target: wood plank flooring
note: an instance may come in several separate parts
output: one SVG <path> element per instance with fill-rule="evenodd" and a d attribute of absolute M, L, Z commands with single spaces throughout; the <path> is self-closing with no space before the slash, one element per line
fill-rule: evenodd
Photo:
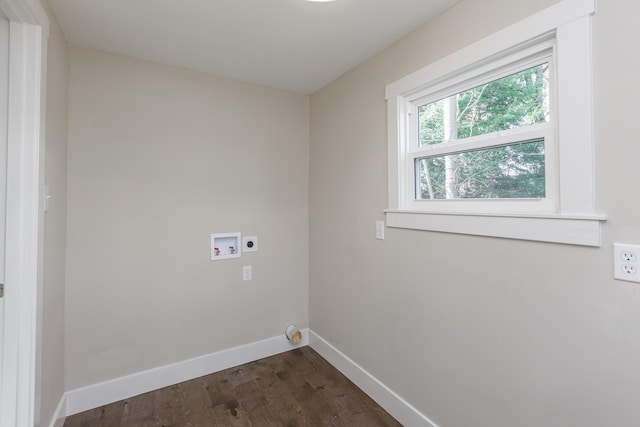
<path fill-rule="evenodd" d="M 309 347 L 304 347 L 154 391 L 68 417 L 63 427 L 188 427 L 221 426 L 264 427 L 277 426 L 287 427 L 344 426 L 402 426 L 397 421 L 325 360 Z"/>

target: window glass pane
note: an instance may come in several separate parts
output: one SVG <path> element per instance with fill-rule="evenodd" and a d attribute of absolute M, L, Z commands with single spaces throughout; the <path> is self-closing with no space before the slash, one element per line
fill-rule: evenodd
<path fill-rule="evenodd" d="M 540 65 L 465 91 L 435 102 L 419 106 L 419 146 L 437 144 L 447 140 L 454 140 L 541 123 L 549 121 L 549 64 L 545 63 Z"/>
<path fill-rule="evenodd" d="M 544 139 L 453 154 L 443 156 L 435 156 L 416 159 L 417 189 L 416 199 L 510 199 L 515 198 L 538 199 L 545 197 L 545 166 Z"/>

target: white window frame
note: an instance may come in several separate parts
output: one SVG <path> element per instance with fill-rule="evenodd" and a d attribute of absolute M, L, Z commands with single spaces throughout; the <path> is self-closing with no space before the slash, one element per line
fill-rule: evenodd
<path fill-rule="evenodd" d="M 386 211 L 387 226 L 394 227 L 593 246 L 599 246 L 601 223 L 607 217 L 595 213 L 594 157 L 592 98 L 591 17 L 596 11 L 595 0 L 565 0 L 386 86 L 388 110 L 388 175 L 389 207 Z M 552 119 L 549 124 L 482 137 L 477 137 L 471 142 L 479 147 L 487 143 L 486 138 L 502 138 L 505 142 L 516 141 L 526 132 L 544 132 L 545 142 L 547 194 L 544 200 L 451 200 L 445 201 L 415 200 L 414 158 L 424 156 L 426 151 L 437 152 L 432 147 L 419 149 L 411 145 L 412 132 L 417 132 L 415 102 L 450 95 L 457 85 L 463 88 L 472 79 L 479 79 L 496 69 L 531 57 L 534 62 L 550 51 L 550 62 L 553 66 L 552 81 L 556 95 L 550 106 Z"/>
<path fill-rule="evenodd" d="M 420 147 L 418 137 L 418 128 L 419 106 L 424 105 L 544 63 L 549 63 L 551 80 L 554 76 L 553 43 L 548 37 L 525 49 L 519 49 L 514 53 L 492 61 L 487 65 L 447 80 L 443 90 L 442 84 L 412 93 L 402 98 L 402 110 L 409 112 L 399 117 L 400 126 L 406 127 L 406 163 L 401 170 L 402 179 L 407 181 L 407 188 L 411 194 L 405 199 L 407 208 L 415 211 L 428 210 L 434 212 L 462 212 L 483 213 L 520 212 L 553 213 L 557 207 L 556 178 L 555 109 L 551 104 L 551 118 L 549 123 L 525 126 L 520 128 L 477 136 Z M 546 190 L 546 197 L 542 199 L 475 199 L 433 200 L 417 199 L 417 174 L 415 170 L 416 159 L 432 156 L 438 156 L 523 142 L 543 138 L 545 142 Z M 555 95 L 555 85 L 550 81 L 551 93 Z"/>

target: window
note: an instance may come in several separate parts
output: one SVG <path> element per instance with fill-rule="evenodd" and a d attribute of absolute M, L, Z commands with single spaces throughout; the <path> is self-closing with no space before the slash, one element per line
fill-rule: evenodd
<path fill-rule="evenodd" d="M 389 208 L 387 212 L 387 226 L 596 246 L 600 245 L 600 223 L 606 217 L 595 214 L 591 104 L 590 16 L 595 12 L 594 0 L 565 0 L 549 8 L 387 86 L 389 138 Z"/>
<path fill-rule="evenodd" d="M 408 124 L 411 128 L 407 135 L 407 157 L 413 168 L 413 198 L 412 205 L 417 208 L 439 210 L 464 209 L 476 212 L 512 210 L 546 210 L 550 213 L 553 208 L 554 178 L 546 173 L 547 163 L 552 161 L 555 149 L 554 130 L 555 121 L 550 113 L 550 100 L 555 94 L 549 83 L 552 74 L 551 48 L 548 42 L 538 45 L 542 52 L 534 57 L 512 63 L 463 83 L 461 91 L 456 86 L 408 101 Z M 495 202 L 508 200 L 510 205 Z M 456 203 L 442 203 L 445 199 Z M 459 208 L 460 201 L 468 201 Z"/>

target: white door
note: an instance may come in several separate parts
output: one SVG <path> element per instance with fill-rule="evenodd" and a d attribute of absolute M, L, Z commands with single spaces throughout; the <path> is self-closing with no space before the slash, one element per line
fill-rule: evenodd
<path fill-rule="evenodd" d="M 5 231 L 6 205 L 7 137 L 8 100 L 9 46 L 9 23 L 7 19 L 0 10 L 0 403 L 2 400 L 2 388 L 3 382 L 2 363 L 4 328 L 4 300 L 3 295 L 4 291 L 5 271 Z"/>

